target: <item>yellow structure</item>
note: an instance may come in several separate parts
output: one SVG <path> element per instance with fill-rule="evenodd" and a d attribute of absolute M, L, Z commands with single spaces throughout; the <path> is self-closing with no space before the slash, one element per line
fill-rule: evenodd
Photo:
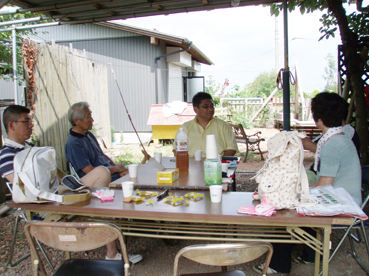
<path fill-rule="evenodd" d="M 164 104 L 152 104 L 151 107 L 147 125 L 152 125 L 152 132 L 154 143 L 158 143 L 159 140 L 168 139 L 175 139 L 175 136 L 179 128 L 183 123 L 188 121 L 194 118 L 196 114 L 194 113 L 192 104 L 188 104 L 186 108 L 182 113 L 177 115 L 173 115 L 169 117 L 165 117 L 162 111 Z"/>

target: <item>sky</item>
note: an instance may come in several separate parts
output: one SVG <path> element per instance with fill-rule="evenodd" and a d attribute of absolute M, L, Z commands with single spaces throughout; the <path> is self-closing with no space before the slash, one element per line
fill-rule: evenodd
<path fill-rule="evenodd" d="M 155 29 L 161 32 L 187 38 L 195 44 L 214 64 L 210 66 L 201 64 L 201 73 L 196 74 L 204 76 L 207 81 L 210 75 L 216 82 L 223 84 L 226 78 L 229 78 L 229 89 L 235 85 L 239 85 L 242 88 L 253 81 L 260 73 L 275 70 L 276 66 L 276 45 L 279 45 L 278 57 L 279 69 L 284 68 L 284 44 L 283 17 L 281 13 L 278 18 L 278 44 L 276 44 L 276 25 L 275 17 L 270 16 L 270 7 L 254 6 L 213 10 L 211 11 L 196 12 L 146 17 L 122 20 L 121 23 L 148 29 Z M 300 84 L 304 92 L 311 93 L 315 90 L 323 90 L 326 83 L 324 77 L 328 62 L 326 58 L 330 52 L 336 60 L 337 54 L 337 47 L 341 42 L 339 32 L 336 33 L 336 37 L 318 42 L 321 35 L 319 31 L 322 12 L 317 12 L 301 15 L 299 9 L 288 14 L 289 65 L 291 70 L 297 65 Z M 352 4 L 346 11 L 350 13 L 356 9 Z"/>

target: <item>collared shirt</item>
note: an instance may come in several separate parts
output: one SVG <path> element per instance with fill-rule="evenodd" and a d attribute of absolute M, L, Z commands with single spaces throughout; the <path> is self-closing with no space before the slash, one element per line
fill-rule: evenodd
<path fill-rule="evenodd" d="M 189 157 L 194 157 L 194 150 L 202 150 L 202 156 L 206 158 L 206 136 L 213 133 L 216 137 L 218 150 L 218 154 L 223 154 L 227 150 L 234 150 L 238 153 L 238 148 L 234 133 L 233 132 L 231 127 L 225 122 L 215 117 L 210 120 L 205 129 L 197 123 L 197 116 L 193 119 L 181 125 L 188 137 L 189 145 L 189 149 L 188 151 Z"/>
<path fill-rule="evenodd" d="M 352 196 L 356 203 L 360 206 L 362 201 L 361 192 L 361 167 L 358 155 L 354 144 L 348 135 L 334 135 L 322 146 L 320 158 L 320 167 L 317 175 L 318 179 L 323 176 L 326 177 L 335 177 L 332 186 L 336 187 L 340 186 L 346 189 L 348 193 Z"/>
<path fill-rule="evenodd" d="M 91 132 L 87 131 L 86 136 L 73 131 L 71 128 L 69 137 L 66 142 L 65 149 L 66 161 L 72 164 L 77 173 L 80 178 L 86 175 L 82 170 L 84 168 L 90 165 L 93 167 L 103 166 L 108 167 L 113 166 L 103 153 L 100 147 L 96 138 Z M 120 178 L 119 173 L 115 173 L 111 175 L 113 181 Z"/>
<path fill-rule="evenodd" d="M 6 138 L 4 142 L 4 145 L 0 152 L 0 172 L 5 181 L 7 181 L 6 176 L 11 174 L 14 173 L 14 168 L 13 164 L 15 155 L 19 152 L 26 148 L 35 146 L 34 145 L 34 144 L 27 142 L 23 145 L 16 142 L 7 138 Z"/>

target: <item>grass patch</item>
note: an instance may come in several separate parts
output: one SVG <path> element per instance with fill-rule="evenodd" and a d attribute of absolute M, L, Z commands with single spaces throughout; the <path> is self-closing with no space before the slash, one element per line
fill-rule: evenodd
<path fill-rule="evenodd" d="M 142 152 L 141 146 L 137 144 L 132 145 L 122 145 L 115 147 L 111 153 L 106 152 L 107 155 L 113 155 L 113 159 L 115 163 L 127 165 L 141 162 L 144 156 Z M 174 157 L 173 150 L 173 145 L 166 143 L 162 144 L 150 144 L 150 146 L 145 146 L 146 150 L 151 157 L 154 157 L 154 152 L 161 152 L 163 157 Z"/>

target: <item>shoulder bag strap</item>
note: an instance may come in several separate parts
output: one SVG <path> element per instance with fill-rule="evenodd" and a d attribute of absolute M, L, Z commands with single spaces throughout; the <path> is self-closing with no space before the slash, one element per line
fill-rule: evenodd
<path fill-rule="evenodd" d="M 78 194 L 70 195 L 60 195 L 44 191 L 42 191 L 38 189 L 33 185 L 28 176 L 25 172 L 19 172 L 18 177 L 19 175 L 19 181 L 21 181 L 34 196 L 51 201 L 60 202 L 58 203 L 74 202 L 83 201 L 87 200 L 91 198 L 91 194 L 89 190 L 87 189 L 86 189 L 82 191 Z M 38 202 L 42 202 L 42 199 L 41 201 Z"/>

